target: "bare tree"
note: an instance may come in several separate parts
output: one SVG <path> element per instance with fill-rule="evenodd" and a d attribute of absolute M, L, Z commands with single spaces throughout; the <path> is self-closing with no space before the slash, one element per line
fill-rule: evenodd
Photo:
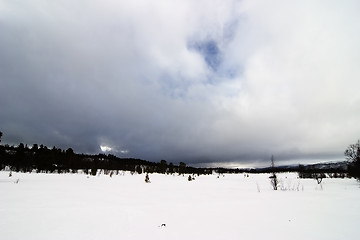
<path fill-rule="evenodd" d="M 275 168 L 274 157 L 272 154 L 271 159 L 271 163 L 272 175 L 270 176 L 271 182 L 271 184 L 274 190 L 277 190 L 278 189 L 278 185 L 279 183 L 275 172 Z"/>
<path fill-rule="evenodd" d="M 360 140 L 358 140 L 357 143 L 349 145 L 349 147 L 345 150 L 344 155 L 345 153 L 346 159 L 351 163 L 349 164 L 348 165 L 348 171 L 349 175 L 357 178 L 360 179 Z"/>
<path fill-rule="evenodd" d="M 351 161 L 352 163 L 360 165 L 360 140 L 358 140 L 357 143 L 349 145 L 349 147 L 345 150 L 344 154 L 345 154 L 347 160 Z"/>

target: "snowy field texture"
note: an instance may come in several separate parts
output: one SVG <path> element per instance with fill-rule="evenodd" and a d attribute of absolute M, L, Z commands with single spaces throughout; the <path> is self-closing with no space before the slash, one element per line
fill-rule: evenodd
<path fill-rule="evenodd" d="M 117 175 L 88 176 L 84 174 L 54 174 L 14 173 L 10 179 L 8 171 L 0 171 L 0 240 L 20 239 L 33 240 L 66 239 L 107 239 L 226 239 L 314 239 L 318 240 L 359 239 L 360 233 L 360 183 L 353 179 L 324 179 L 320 186 L 314 179 L 298 179 L 296 174 L 279 174 L 282 190 L 275 191 L 271 189 L 269 174 L 251 174 L 247 178 L 243 174 L 222 176 L 212 175 L 196 177 L 196 180 L 189 182 L 186 176 L 150 174 L 151 183 L 144 183 L 145 175 L 132 175 L 128 172 Z"/>

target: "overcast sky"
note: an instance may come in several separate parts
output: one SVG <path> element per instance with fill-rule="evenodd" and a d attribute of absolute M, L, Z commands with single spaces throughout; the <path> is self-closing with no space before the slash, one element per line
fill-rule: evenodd
<path fill-rule="evenodd" d="M 198 166 L 213 163 L 228 165 L 255 166 L 263 162 L 268 166 L 272 153 L 278 162 L 290 162 L 301 163 L 344 159 L 343 153 L 348 145 L 360 138 L 360 1 L 289 1 L 245 0 L 241 1 L 223 0 L 129 0 L 0 0 L 0 130 L 4 133 L 2 142 L 16 145 L 22 142 L 31 146 L 35 143 L 64 148 L 73 148 L 75 152 L 99 153 L 103 150 L 121 157 L 134 157 L 154 161 L 165 160 L 176 163 L 180 161 Z"/>

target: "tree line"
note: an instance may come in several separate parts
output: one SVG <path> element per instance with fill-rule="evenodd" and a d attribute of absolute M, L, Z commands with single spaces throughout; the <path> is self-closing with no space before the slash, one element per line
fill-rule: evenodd
<path fill-rule="evenodd" d="M 198 168 L 187 166 L 183 161 L 176 165 L 163 160 L 157 163 L 135 158 L 120 158 L 111 154 L 83 154 L 75 153 L 71 147 L 65 150 L 56 147 L 50 148 L 43 145 L 34 144 L 30 147 L 21 143 L 17 146 L 1 145 L 2 132 L 0 132 L 0 169 L 10 168 L 10 170 L 18 172 L 34 172 L 61 173 L 76 172 L 82 170 L 88 174 L 96 175 L 98 170 L 102 170 L 106 173 L 113 171 L 128 171 L 141 174 L 141 173 L 184 174 L 195 174 L 199 175 L 216 173 L 220 174 L 231 173 L 262 173 L 285 172 L 299 172 L 299 177 L 307 178 L 319 173 L 328 173 L 329 176 L 340 177 L 348 176 L 360 178 L 360 140 L 356 144 L 352 144 L 346 149 L 345 154 L 347 160 L 346 167 L 335 167 L 331 165 L 319 168 L 314 165 L 302 165 L 287 167 L 274 167 L 273 165 L 267 168 L 237 169 L 232 169 L 219 167 L 217 168 Z"/>
<path fill-rule="evenodd" d="M 60 173 L 77 172 L 78 170 L 82 170 L 88 174 L 96 175 L 98 170 L 102 170 L 106 173 L 113 171 L 128 171 L 141 174 L 145 172 L 150 173 L 164 173 L 171 174 L 175 173 L 182 174 L 208 174 L 212 173 L 212 169 L 202 168 L 196 168 L 188 166 L 183 162 L 181 162 L 177 165 L 163 160 L 157 163 L 135 158 L 120 158 L 111 154 L 79 154 L 74 152 L 72 148 L 65 150 L 56 147 L 50 148 L 43 145 L 34 144 L 30 147 L 21 143 L 17 146 L 0 145 L 0 169 L 2 170 L 8 167 L 11 171 L 20 172 L 33 172 Z M 0 143 L 1 141 L 2 132 L 0 132 Z"/>

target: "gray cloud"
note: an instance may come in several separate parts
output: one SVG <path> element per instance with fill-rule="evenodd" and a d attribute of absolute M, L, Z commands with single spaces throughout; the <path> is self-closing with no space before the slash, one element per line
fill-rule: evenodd
<path fill-rule="evenodd" d="M 108 146 L 119 156 L 131 156 L 157 161 L 161 159 L 176 162 L 182 161 L 195 164 L 228 163 L 235 164 L 257 164 L 268 160 L 273 153 L 279 161 L 306 162 L 304 161 L 343 159 L 342 153 L 347 146 L 358 139 L 360 130 L 359 63 L 359 4 L 355 1 L 340 4 L 335 1 L 327 2 L 326 6 L 310 1 L 295 3 L 257 1 L 153 1 L 149 3 L 142 1 L 39 1 L 0 2 L 0 130 L 4 132 L 4 143 L 42 143 L 49 146 L 72 147 L 75 151 L 93 153 L 101 151 L 99 146 Z"/>

